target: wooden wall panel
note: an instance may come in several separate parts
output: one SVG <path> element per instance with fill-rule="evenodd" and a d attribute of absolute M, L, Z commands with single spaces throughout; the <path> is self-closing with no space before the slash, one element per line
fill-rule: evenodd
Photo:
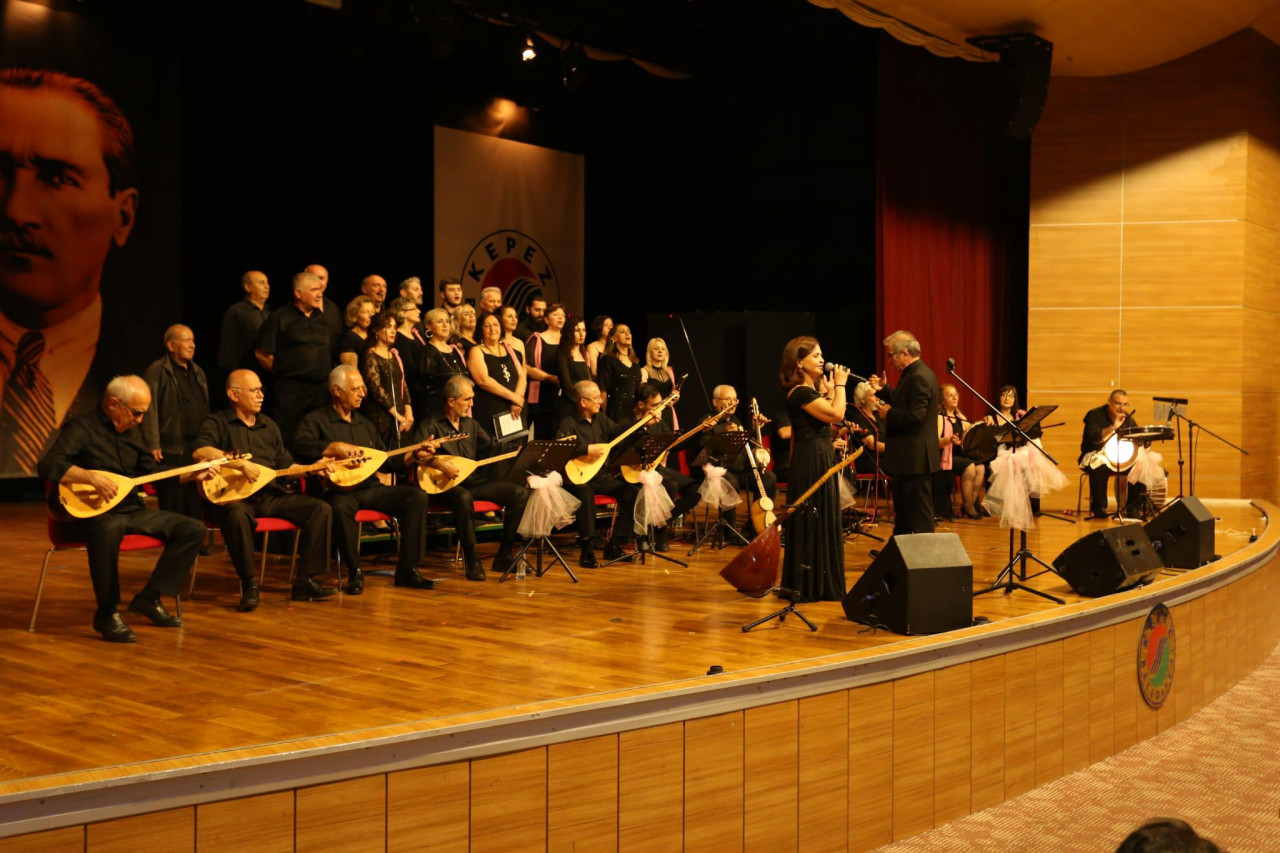
<path fill-rule="evenodd" d="M 1064 640 L 1063 649 L 1063 774 L 1086 768 L 1090 762 L 1090 673 L 1091 659 L 1089 634 L 1081 634 Z"/>
<path fill-rule="evenodd" d="M 894 746 L 894 688 L 892 683 L 886 682 L 848 690 L 849 748 L 849 838 L 848 849 L 852 851 L 867 850 L 891 842 L 893 838 L 894 793 L 893 776 Z"/>
<path fill-rule="evenodd" d="M 1203 598 L 1197 598 L 1186 606 L 1187 618 L 1177 623 L 1179 635 L 1179 654 L 1182 664 L 1181 679 L 1183 683 L 1183 701 L 1179 701 L 1178 710 L 1179 723 L 1204 708 L 1204 653 L 1205 649 L 1204 612 Z M 1187 641 L 1184 646 L 1182 638 L 1185 634 Z"/>
<path fill-rule="evenodd" d="M 1115 713 L 1114 736 L 1115 752 L 1118 753 L 1137 743 L 1136 703 L 1140 700 L 1136 677 L 1136 657 L 1141 627 L 1130 622 L 1114 626 L 1114 640 Z"/>
<path fill-rule="evenodd" d="M 432 851 L 436 853 L 467 853 L 469 846 L 470 812 L 470 764 L 465 761 L 387 773 L 387 853 L 410 853 L 414 851 Z"/>
<path fill-rule="evenodd" d="M 1028 377 L 1044 375 L 1070 378 L 1070 387 L 1076 387 L 1082 377 L 1111 377 L 1116 375 L 1118 364 L 1118 343 L 1120 332 L 1120 312 L 1113 308 L 1068 309 L 1034 309 L 1029 312 L 1030 326 L 1034 331 L 1028 339 Z"/>
<path fill-rule="evenodd" d="M 743 712 L 732 713 L 685 722 L 686 751 L 684 793 L 685 803 L 684 842 L 686 850 L 742 850 L 744 820 L 742 791 L 744 767 L 743 738 Z"/>
<path fill-rule="evenodd" d="M 1004 798 L 1008 799 L 1031 790 L 1036 786 L 1036 650 L 1031 648 L 1005 654 L 1005 740 Z"/>
<path fill-rule="evenodd" d="M 295 803 L 296 825 L 296 850 L 300 853 L 315 851 L 331 851 L 349 853 L 386 850 L 386 775 L 372 776 L 298 789 Z"/>
<path fill-rule="evenodd" d="M 1248 141 L 1246 171 L 1246 211 L 1245 216 L 1248 221 L 1273 232 L 1280 232 L 1280 134 L 1273 123 L 1270 128 L 1257 133 L 1251 131 Z M 1269 106 L 1264 102 L 1260 106 L 1260 115 L 1274 114 L 1274 103 Z M 1279 97 L 1273 90 L 1270 100 Z"/>
<path fill-rule="evenodd" d="M 677 853 L 683 852 L 684 788 L 684 723 L 677 723 L 620 733 L 619 776 L 619 847 L 624 850 L 639 849 Z"/>
<path fill-rule="evenodd" d="M 133 853 L 140 850 L 151 850 L 176 853 L 195 850 L 195 807 L 187 807 L 91 824 L 87 826 L 85 850 L 89 853 Z"/>
<path fill-rule="evenodd" d="M 1089 761 L 1095 763 L 1112 755 L 1115 750 L 1114 736 L 1115 724 L 1115 641 L 1113 628 L 1109 626 L 1089 632 Z"/>
<path fill-rule="evenodd" d="M 1064 665 L 1063 656 L 1063 640 L 1038 645 L 1035 649 L 1035 683 L 1034 726 L 1035 752 L 1035 786 L 1040 787 L 1062 776 L 1063 768 Z"/>
<path fill-rule="evenodd" d="M 470 828 L 472 853 L 492 852 L 545 851 L 547 838 L 547 751 L 544 747 L 471 761 L 471 785 Z"/>
<path fill-rule="evenodd" d="M 1031 173 L 1031 222 L 1074 223 L 1120 222 L 1123 193 L 1125 82 L 1122 78 L 1089 79 L 1061 77 L 1053 80 L 1053 93 L 1037 126 Z"/>
<path fill-rule="evenodd" d="M 291 853 L 294 849 L 295 821 L 295 793 L 290 790 L 257 796 L 204 804 L 196 806 L 196 849 L 200 851 L 251 851 L 255 853 Z"/>
<path fill-rule="evenodd" d="M 934 825 L 940 826 L 952 820 L 968 815 L 971 811 L 972 754 L 973 750 L 972 727 L 973 694 L 972 685 L 972 664 L 965 663 L 938 670 L 935 674 L 934 771 Z"/>
<path fill-rule="evenodd" d="M 791 701 L 745 710 L 744 715 L 744 809 L 747 816 L 744 829 L 744 853 L 780 853 L 798 850 L 799 778 L 797 757 L 799 753 L 799 704 Z"/>
<path fill-rule="evenodd" d="M 84 853 L 86 842 L 86 827 L 82 825 L 63 828 L 0 839 L 0 853 Z"/>
<path fill-rule="evenodd" d="M 929 672 L 896 680 L 893 686 L 894 721 L 893 726 L 893 831 L 895 840 L 910 836 L 933 827 L 934 768 L 933 758 L 934 722 L 934 672 Z"/>
<path fill-rule="evenodd" d="M 1250 308 L 1276 313 L 1280 304 L 1280 231 L 1249 221 L 1245 223 L 1244 272 L 1244 305 Z M 1280 198 L 1280 185 L 1270 191 Z"/>
<path fill-rule="evenodd" d="M 548 748 L 547 850 L 612 853 L 617 850 L 618 836 L 617 810 L 618 796 L 618 735 L 608 735 L 574 742 L 553 745 Z"/>
<path fill-rule="evenodd" d="M 970 797 L 972 811 L 977 812 L 1004 801 L 1005 784 L 1005 722 L 1006 656 L 999 655 L 972 662 L 971 667 L 972 701 L 971 718 L 971 735 L 973 747 Z"/>
<path fill-rule="evenodd" d="M 1200 128 L 1181 134 L 1175 114 L 1152 116 L 1157 125 L 1154 138 L 1132 133 L 1135 122 L 1130 122 L 1126 148 L 1123 219 L 1127 222 L 1145 221 L 1243 219 L 1245 210 L 1245 170 L 1247 138 L 1245 133 L 1235 132 L 1220 138 L 1207 137 Z M 1191 109 L 1187 104 L 1175 107 L 1181 112 Z"/>
<path fill-rule="evenodd" d="M 798 712 L 799 732 L 798 756 L 799 760 L 799 849 L 806 851 L 846 851 L 848 835 L 849 731 L 848 695 L 845 690 L 834 693 L 800 700 Z"/>
<path fill-rule="evenodd" d="M 1123 231 L 1123 286 L 1121 290 L 1122 303 L 1125 307 L 1241 306 L 1243 298 L 1246 223 L 1239 220 L 1205 222 L 1142 222 L 1125 225 Z M 1179 263 L 1171 264 L 1169 259 L 1177 257 Z"/>
<path fill-rule="evenodd" d="M 1034 309 L 1053 308 L 1095 308 L 1120 304 L 1122 227 L 1118 224 L 1086 225 L 1033 226 L 1030 230 L 1030 262 L 1029 275 L 1038 285 L 1029 294 L 1029 306 Z"/>
<path fill-rule="evenodd" d="M 1200 307 L 1126 308 L 1121 313 L 1122 383 L 1137 389 L 1154 389 L 1179 387 L 1241 389 L 1244 375 L 1243 332 L 1244 309 L 1238 306 L 1207 309 Z M 1234 420 L 1216 431 L 1234 441 L 1238 440 L 1238 422 Z M 1167 352 L 1176 357 L 1158 358 L 1160 352 Z M 1213 355 L 1207 358 L 1194 356 L 1201 353 Z M 1191 340 L 1195 341 L 1193 350 L 1186 346 Z M 1235 438 L 1227 434 L 1235 428 Z"/>

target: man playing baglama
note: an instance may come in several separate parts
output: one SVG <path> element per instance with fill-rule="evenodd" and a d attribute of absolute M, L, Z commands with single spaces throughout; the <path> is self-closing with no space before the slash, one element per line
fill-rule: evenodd
<path fill-rule="evenodd" d="M 599 567 L 592 543 L 595 531 L 596 511 L 594 499 L 597 494 L 610 495 L 618 501 L 617 521 L 604 553 L 606 561 L 622 557 L 624 542 L 632 536 L 634 508 L 639 489 L 612 475 L 603 468 L 590 481 L 580 485 L 566 483 L 566 487 L 581 503 L 576 515 L 581 550 L 579 564 L 586 569 Z M 596 459 L 608 452 L 608 442 L 622 433 L 627 427 L 610 420 L 601 410 L 601 394 L 596 382 L 582 381 L 575 384 L 576 413 L 562 419 L 557 430 L 557 439 L 576 437 L 578 441 L 577 454 Z"/>
<path fill-rule="evenodd" d="M 636 430 L 631 439 L 616 449 L 625 452 L 639 446 L 645 437 L 662 435 L 668 431 L 661 422 L 652 420 L 647 415 L 663 401 L 661 389 L 652 383 L 641 383 L 637 391 L 632 418 L 621 426 L 628 427 L 643 419 L 645 423 Z M 700 498 L 697 481 L 676 469 L 660 464 L 655 469 L 662 478 L 663 487 L 673 503 L 682 498 L 673 508 L 672 515 L 679 515 L 697 505 Z M 669 530 L 666 525 L 654 529 L 654 550 L 661 552 L 669 551 Z"/>
<path fill-rule="evenodd" d="M 207 505 L 207 511 L 219 524 L 234 567 L 241 582 L 240 612 L 250 612 L 259 606 L 260 592 L 254 571 L 253 540 L 256 519 L 260 517 L 282 518 L 299 527 L 298 569 L 291 598 L 301 601 L 318 600 L 334 594 L 334 590 L 320 586 L 315 577 L 327 569 L 327 544 L 332 515 L 329 505 L 314 497 L 287 493 L 277 479 L 247 498 L 222 506 Z M 228 378 L 225 392 L 231 407 L 204 418 L 195 442 L 194 460 L 200 461 L 222 457 L 232 452 L 251 455 L 249 466 L 232 460 L 224 468 L 301 469 L 284 445 L 282 435 L 276 423 L 261 412 L 264 398 L 262 381 L 253 371 L 237 369 Z"/>
<path fill-rule="evenodd" d="M 504 507 L 504 525 L 499 549 L 493 563 L 493 571 L 503 573 L 511 566 L 518 528 L 530 495 L 529 488 L 500 479 L 506 471 L 505 463 L 495 463 L 476 470 L 460 484 L 433 497 L 451 506 L 466 566 L 465 575 L 468 580 L 483 581 L 486 577 L 482 561 L 477 557 L 473 504 L 475 500 L 488 501 Z M 448 444 L 447 454 L 477 460 L 500 454 L 504 451 L 471 415 L 475 395 L 472 380 L 456 375 L 444 385 L 444 411 L 442 416 L 418 426 L 412 444 L 427 438 L 439 438 L 463 432 L 468 438 Z M 446 460 L 434 457 L 426 463 L 450 477 L 456 475 L 457 469 Z"/>
<path fill-rule="evenodd" d="M 354 516 L 359 509 L 372 509 L 398 518 L 400 526 L 399 554 L 394 582 L 396 586 L 417 589 L 432 589 L 435 581 L 421 577 L 416 566 L 424 552 L 428 497 L 419 487 L 404 485 L 392 486 L 381 484 L 375 475 L 349 491 L 331 491 L 326 498 L 332 509 L 337 549 L 349 568 L 345 593 L 358 596 L 364 590 L 358 550 L 358 526 Z M 294 454 L 302 461 L 309 462 L 325 457 L 341 460 L 359 455 L 362 448 L 385 449 L 377 428 L 357 411 L 366 395 L 366 386 L 358 369 L 341 364 L 329 374 L 330 404 L 307 415 L 300 422 L 293 441 Z M 425 461 L 433 451 L 429 449 L 410 454 L 395 453 L 381 466 L 384 472 L 403 470 L 410 461 Z"/>
<path fill-rule="evenodd" d="M 67 536 L 87 544 L 89 567 L 97 605 L 92 627 L 109 642 L 132 643 L 137 637 L 116 612 L 120 596 L 118 565 L 120 544 L 126 534 L 143 534 L 163 540 L 166 544 L 145 587 L 130 601 L 130 610 L 146 617 L 159 627 L 181 627 L 182 618 L 167 611 L 161 601 L 161 595 L 177 596 L 195 560 L 206 531 L 202 522 L 179 514 L 146 508 L 136 492 L 104 514 L 66 524 Z M 156 460 L 145 450 L 138 426 L 151 404 L 151 392 L 139 376 L 121 376 L 109 381 L 98 410 L 82 415 L 66 424 L 51 449 L 39 462 L 39 475 L 51 484 L 92 486 L 107 500 L 116 496 L 116 484 L 96 472 L 100 470 L 132 478 L 156 472 Z M 207 472 L 183 475 L 183 479 L 204 479 L 211 475 Z"/>

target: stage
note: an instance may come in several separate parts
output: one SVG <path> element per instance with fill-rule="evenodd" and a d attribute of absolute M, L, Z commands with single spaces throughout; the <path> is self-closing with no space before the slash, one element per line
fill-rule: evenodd
<path fill-rule="evenodd" d="M 687 850 L 750 846 L 759 833 L 741 814 L 755 793 L 753 761 L 788 752 L 798 840 L 824 824 L 807 820 L 805 737 L 833 723 L 848 762 L 820 787 L 845 805 L 836 832 L 855 850 L 984 807 L 1147 737 L 1141 700 L 1122 715 L 1117 709 L 1130 700 L 1134 637 L 1120 630 L 1160 601 L 1175 609 L 1181 645 L 1179 703 L 1151 712 L 1150 734 L 1185 717 L 1252 668 L 1276 638 L 1274 557 L 1280 533 L 1268 527 L 1269 503 L 1207 501 L 1216 518 L 1216 564 L 1190 572 L 1167 572 L 1149 588 L 1084 600 L 1052 573 L 1030 583 L 1067 601 L 1064 606 L 1024 592 L 982 595 L 973 606 L 990 624 L 930 637 L 903 637 L 848 622 L 837 601 L 800 605 L 818 632 L 791 618 L 744 634 L 739 627 L 779 608 L 778 600 L 742 597 L 717 575 L 737 549 L 701 550 L 686 569 L 661 561 L 580 571 L 577 585 L 557 566 L 542 578 L 471 583 L 442 551 L 431 552 L 422 573 L 440 580 L 434 591 L 395 590 L 389 578 L 369 577 L 363 595 L 301 605 L 288 602 L 288 558 L 271 558 L 259 611 L 237 614 L 238 584 L 220 550 L 201 560 L 193 598 L 183 601 L 184 628 L 165 631 L 124 613 L 139 635 L 135 646 L 102 643 L 90 626 L 92 599 L 83 552 L 55 554 L 35 634 L 26 630 L 46 539 L 44 509 L 34 504 L 5 507 L 9 580 L 0 594 L 4 736 L 0 836 L 59 828 L 47 838 L 87 839 L 125 825 L 131 834 L 172 832 L 184 847 L 230 845 L 240 831 L 310 847 L 353 850 L 340 829 L 385 825 L 373 849 L 412 849 L 467 837 L 472 849 L 514 849 L 597 835 L 624 849 L 646 837 L 659 849 L 677 832 Z M 1009 532 L 988 519 L 944 523 L 938 530 L 958 533 L 974 564 L 974 587 L 989 584 L 1008 557 Z M 922 780 L 900 772 L 910 757 L 893 723 L 927 712 L 929 775 L 927 807 L 905 805 Z M 1102 523 L 1041 519 L 1027 543 L 1046 562 Z M 965 802 L 938 775 L 958 741 L 943 736 L 954 708 L 964 708 Z M 1091 671 L 1106 663 L 1106 708 L 1135 728 L 1108 723 L 1106 744 L 1091 726 L 1098 713 Z M 984 720 L 1001 731 L 998 784 L 980 775 Z M 416 778 L 434 804 L 430 817 L 397 807 L 397 782 Z M 126 601 L 141 585 L 155 552 L 122 555 L 122 588 Z M 880 543 L 862 537 L 846 544 L 847 584 L 852 585 Z M 797 730 L 758 755 L 753 750 L 753 721 Z M 612 795 L 613 825 L 580 815 L 601 786 Z M 877 719 L 889 721 L 889 746 L 854 747 Z M 1200 644 L 1217 618 L 1216 592 L 1223 592 L 1221 651 Z M 679 767 L 653 762 L 671 748 L 671 727 L 682 728 Z M 888 760 L 889 790 L 873 794 L 877 762 Z M 708 822 L 699 816 L 727 798 L 738 809 Z M 887 799 L 888 816 L 864 819 L 852 813 Z M 725 740 L 740 744 L 727 755 L 690 750 Z M 1031 762 L 1011 751 L 1030 724 Z M 1016 719 L 1023 688 L 1030 691 L 1030 720 Z M 963 669 L 964 690 L 943 682 Z M 1083 755 L 1071 735 L 1083 721 Z M 1210 665 L 1218 653 L 1230 655 L 1225 669 Z M 672 807 L 671 773 L 682 783 Z M 979 699 L 1000 698 L 998 714 Z M 688 543 L 669 554 L 684 560 Z"/>

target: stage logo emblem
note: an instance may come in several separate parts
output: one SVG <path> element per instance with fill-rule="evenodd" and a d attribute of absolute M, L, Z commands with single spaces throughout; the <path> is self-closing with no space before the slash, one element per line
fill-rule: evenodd
<path fill-rule="evenodd" d="M 1171 613 L 1164 604 L 1155 606 L 1149 613 L 1140 636 L 1137 664 L 1139 687 L 1145 701 L 1153 708 L 1159 708 L 1167 698 L 1172 690 L 1176 648 L 1174 627 Z"/>
<path fill-rule="evenodd" d="M 481 238 L 469 253 L 461 276 L 466 294 L 475 297 L 484 287 L 497 286 L 503 294 L 503 305 L 512 304 L 523 318 L 527 304 L 538 296 L 552 303 L 560 301 L 560 287 L 552 259 L 538 241 L 529 235 L 513 229 L 505 229 L 493 232 Z"/>

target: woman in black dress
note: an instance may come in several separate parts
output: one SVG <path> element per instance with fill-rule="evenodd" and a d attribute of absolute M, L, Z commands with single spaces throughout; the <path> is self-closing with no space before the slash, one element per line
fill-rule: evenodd
<path fill-rule="evenodd" d="M 658 390 L 664 399 L 673 392 L 675 380 L 674 372 L 669 365 L 669 350 L 664 339 L 655 337 L 649 340 L 646 349 L 645 362 L 641 369 L 641 383 L 652 383 Z M 673 405 L 668 407 L 661 413 L 661 421 L 666 431 L 673 432 L 679 429 L 678 419 Z"/>
<path fill-rule="evenodd" d="M 559 351 L 557 367 L 561 385 L 559 418 L 562 419 L 573 414 L 576 407 L 576 398 L 574 394 L 574 387 L 578 382 L 591 380 L 593 376 L 587 359 L 586 346 L 587 331 L 585 321 L 581 318 L 572 317 L 566 324 L 567 338 L 562 338 L 562 344 Z"/>
<path fill-rule="evenodd" d="M 833 368 L 834 398 L 830 402 L 825 398 L 824 361 L 818 340 L 805 336 L 792 339 L 784 348 L 780 368 L 780 381 L 787 394 L 787 405 L 793 428 L 791 457 L 788 479 L 787 503 L 792 504 L 836 463 L 830 425 L 844 421 L 848 370 L 838 365 Z M 844 547 L 838 482 L 834 477 L 829 479 L 788 519 L 782 573 L 782 587 L 795 591 L 803 601 L 842 600 L 846 591 L 844 573 Z"/>
<path fill-rule="evenodd" d="M 424 355 L 420 365 L 421 400 L 415 394 L 415 401 L 419 403 L 418 417 L 423 420 L 440 417 L 444 411 L 443 389 L 446 382 L 455 375 L 468 376 L 466 362 L 460 349 L 447 343 L 452 335 L 452 318 L 447 310 L 436 308 L 426 313 L 425 324 L 432 334 L 423 350 Z"/>
<path fill-rule="evenodd" d="M 359 411 L 375 425 L 387 449 L 401 446 L 403 438 L 414 425 L 413 413 L 408 397 L 408 388 L 400 355 L 393 347 L 397 334 L 396 315 L 389 310 L 377 314 L 371 326 L 373 342 L 360 356 L 360 370 L 367 388 L 367 394 Z"/>
<path fill-rule="evenodd" d="M 468 303 L 463 303 L 454 310 L 454 319 L 458 331 L 452 336 L 450 343 L 460 349 L 465 357 L 469 358 L 469 353 L 478 343 L 477 329 L 478 325 L 476 308 Z"/>
<path fill-rule="evenodd" d="M 374 335 L 371 330 L 371 325 L 374 315 L 378 313 L 373 299 L 361 294 L 350 301 L 345 310 L 345 330 L 339 339 L 338 348 L 338 357 L 341 364 L 358 367 L 360 363 L 360 356 L 374 341 Z"/>
<path fill-rule="evenodd" d="M 481 341 L 468 355 L 468 364 L 474 385 L 473 418 L 486 430 L 497 436 L 494 418 L 506 413 L 522 419 L 526 381 L 526 371 L 518 354 L 503 341 L 503 329 L 498 314 L 487 312 L 480 321 Z"/>
<path fill-rule="evenodd" d="M 608 315 L 599 315 L 592 319 L 589 329 L 590 340 L 585 349 L 588 365 L 593 378 L 598 375 L 598 365 L 599 359 L 606 351 L 611 340 L 614 323 L 612 318 Z"/>
<path fill-rule="evenodd" d="M 637 389 L 641 382 L 641 365 L 632 344 L 632 336 L 629 327 L 624 324 L 618 324 L 614 328 L 608 350 L 597 360 L 598 370 L 597 384 L 606 397 L 606 414 L 611 420 L 619 421 L 632 419 Z"/>
<path fill-rule="evenodd" d="M 529 378 L 527 391 L 530 421 L 533 426 L 535 438 L 546 440 L 552 436 L 558 423 L 560 387 L 558 368 L 558 354 L 562 341 L 562 331 L 566 321 L 567 312 L 564 305 L 557 303 L 548 306 L 544 315 L 546 329 L 528 336 L 525 347 L 526 369 Z"/>

